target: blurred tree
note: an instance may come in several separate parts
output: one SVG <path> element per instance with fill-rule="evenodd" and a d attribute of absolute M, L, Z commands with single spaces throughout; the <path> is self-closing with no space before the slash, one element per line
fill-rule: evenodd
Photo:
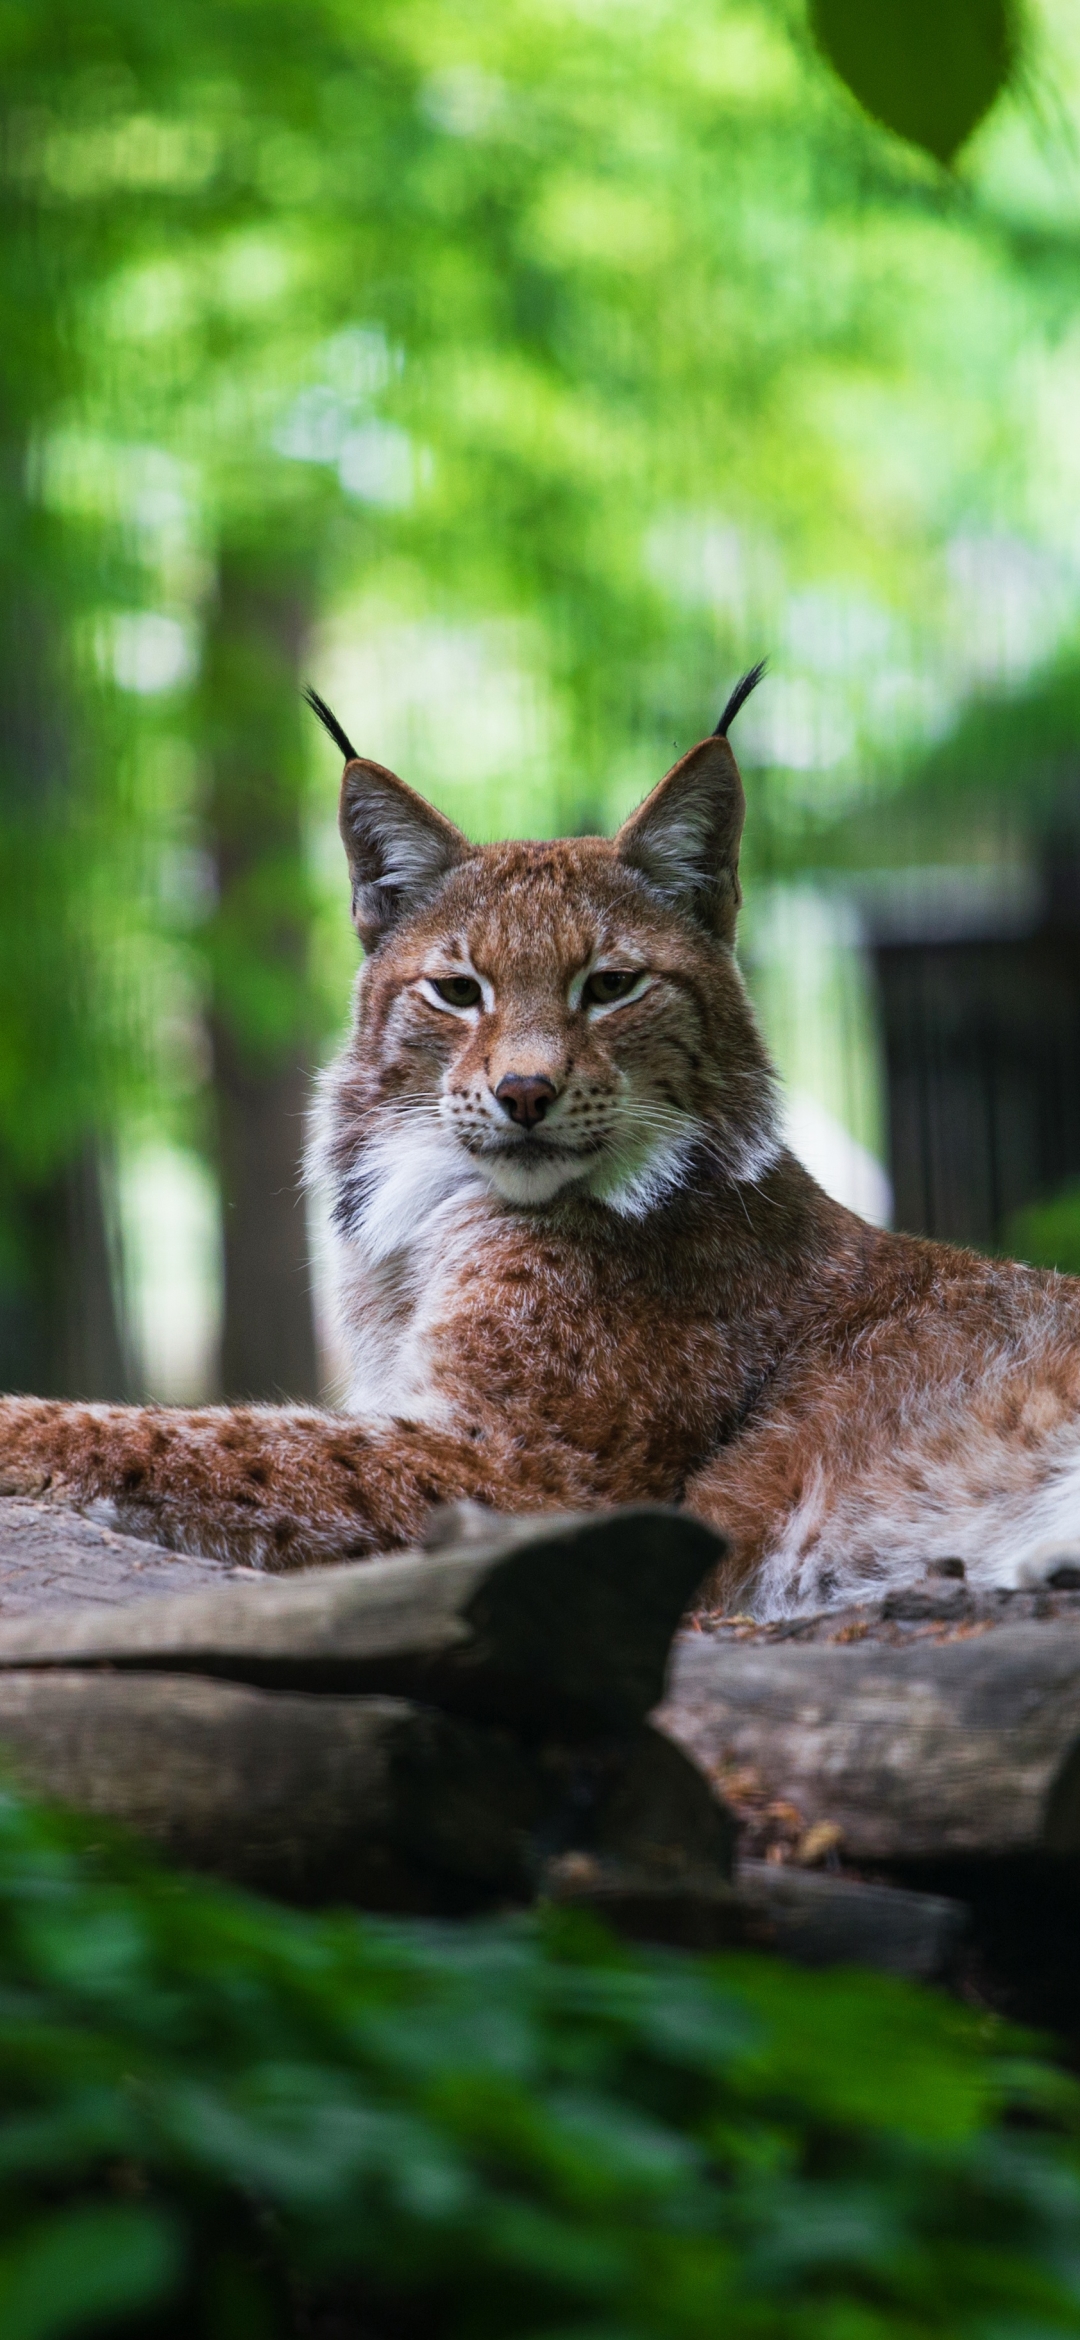
<path fill-rule="evenodd" d="M 113 0 L 89 15 L 56 0 L 42 10 L 9 12 L 0 28 L 4 83 L 0 407 L 0 718 L 0 864 L 5 902 L 0 981 L 0 1374 L 3 1384 L 120 1397 L 133 1382 L 117 1304 L 119 1281 L 107 1175 L 111 1140 L 146 1037 L 137 1005 L 116 997 L 111 960 L 142 873 L 124 818 L 129 810 L 93 652 L 107 659 L 116 636 L 109 612 L 145 591 L 131 529 L 103 526 L 91 483 L 88 512 L 50 509 L 48 469 L 56 434 L 109 423 L 94 395 L 86 326 L 117 271 L 166 248 L 180 232 L 203 245 L 266 209 L 254 154 L 232 169 L 261 111 L 263 130 L 311 107 L 311 47 L 325 70 L 342 57 L 327 13 L 278 5 L 272 42 L 241 6 L 208 12 L 180 3 L 147 16 Z M 207 670 L 210 835 L 222 893 L 214 944 L 246 921 L 248 942 L 272 914 L 266 886 L 278 893 L 277 926 L 245 987 L 301 982 L 304 914 L 284 903 L 298 860 L 296 648 L 311 607 L 279 544 L 254 557 L 251 545 L 223 546 Z M 297 1012 L 289 1036 L 253 1034 L 237 1006 L 236 937 L 214 955 L 213 1028 L 221 1107 L 216 1117 L 226 1195 L 227 1370 L 240 1387 L 316 1386 L 310 1300 L 301 1266 L 297 1180 L 301 1104 Z M 293 746 L 293 792 L 279 760 L 284 699 Z M 289 1118 L 264 1111 L 267 1080 Z"/>
<path fill-rule="evenodd" d="M 295 516 L 278 507 L 232 523 L 220 542 L 201 686 L 208 782 L 206 821 L 216 880 L 216 905 L 207 934 L 217 1151 L 223 1206 L 224 1307 L 221 1373 L 230 1395 L 315 1397 L 319 1384 L 299 1165 L 315 1040 L 307 971 L 309 912 L 303 880 L 301 682 L 314 602 L 312 546 L 297 537 Z"/>
<path fill-rule="evenodd" d="M 0 515 L 0 1002 L 0 1380 L 17 1386 L 123 1395 L 128 1379 L 119 1326 L 102 1178 L 107 1133 L 106 1068 L 94 1003 L 95 819 L 101 786 L 99 709 L 75 654 L 72 626 L 84 603 L 89 546 L 42 508 L 34 469 L 43 418 L 71 393 L 78 369 L 67 330 L 75 291 L 92 268 L 108 267 L 115 247 L 106 228 L 55 205 L 38 169 L 42 80 L 62 80 L 63 44 L 38 52 L 27 10 L 4 17 L 0 210 Z"/>

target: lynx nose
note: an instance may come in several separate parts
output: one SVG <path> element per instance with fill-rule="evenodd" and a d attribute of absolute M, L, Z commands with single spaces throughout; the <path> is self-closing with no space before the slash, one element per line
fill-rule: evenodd
<path fill-rule="evenodd" d="M 542 1121 L 549 1106 L 556 1098 L 558 1093 L 554 1084 L 545 1077 L 508 1073 L 499 1082 L 494 1092 L 497 1101 L 512 1121 L 528 1130 Z"/>

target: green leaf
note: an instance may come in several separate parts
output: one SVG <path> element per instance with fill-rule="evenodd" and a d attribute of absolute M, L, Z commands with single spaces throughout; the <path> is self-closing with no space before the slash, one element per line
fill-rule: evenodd
<path fill-rule="evenodd" d="M 181 2269 L 181 2248 L 174 2220 L 156 2210 L 116 2205 L 76 2209 L 36 2223 L 0 2254 L 0 2328 L 6 2340 L 52 2340 L 52 2335 L 75 2334 L 115 2316 L 125 2315 L 165 2299 L 175 2288 Z"/>
<path fill-rule="evenodd" d="M 811 0 L 811 22 L 820 47 L 864 108 L 882 123 L 944 163 L 950 162 L 1004 87 L 1015 59 L 1015 24 L 1008 0 Z"/>

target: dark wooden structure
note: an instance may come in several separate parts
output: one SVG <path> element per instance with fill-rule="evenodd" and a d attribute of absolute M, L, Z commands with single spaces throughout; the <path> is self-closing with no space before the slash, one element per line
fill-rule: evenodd
<path fill-rule="evenodd" d="M 887 1082 L 890 1160 L 896 1227 L 988 1250 L 999 1245 L 1012 1212 L 1049 1196 L 1080 1171 L 1080 864 L 1072 858 L 1048 865 L 1042 884 L 1005 879 L 987 887 L 958 873 L 951 887 L 932 884 L 942 873 L 909 874 L 900 889 L 867 901 L 865 911 L 880 1003 Z"/>
<path fill-rule="evenodd" d="M 554 1901 L 582 1906 L 630 1936 L 693 1948 L 760 1947 L 812 1964 L 853 1963 L 949 1982 L 978 2003 L 1063 2032 L 1080 2057 L 1080 1585 L 1072 1565 L 1032 1592 L 970 1588 L 955 1560 L 863 1607 L 761 1624 L 704 1611 L 676 1630 L 724 1547 L 689 1515 L 655 1509 L 510 1521 L 459 1509 L 437 1522 L 428 1549 L 274 1579 L 168 1553 L 51 1506 L 0 1498 L 0 1751 L 26 1786 L 135 1828 L 173 1859 L 292 1901 L 448 1917 Z"/>

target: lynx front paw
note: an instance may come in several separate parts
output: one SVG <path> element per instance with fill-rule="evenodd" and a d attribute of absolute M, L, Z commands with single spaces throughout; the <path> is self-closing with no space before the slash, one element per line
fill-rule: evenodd
<path fill-rule="evenodd" d="M 0 1497 L 11 1497 L 25 1499 L 37 1499 L 47 1494 L 50 1487 L 50 1473 L 27 1466 L 21 1469 L 0 1461 Z"/>

